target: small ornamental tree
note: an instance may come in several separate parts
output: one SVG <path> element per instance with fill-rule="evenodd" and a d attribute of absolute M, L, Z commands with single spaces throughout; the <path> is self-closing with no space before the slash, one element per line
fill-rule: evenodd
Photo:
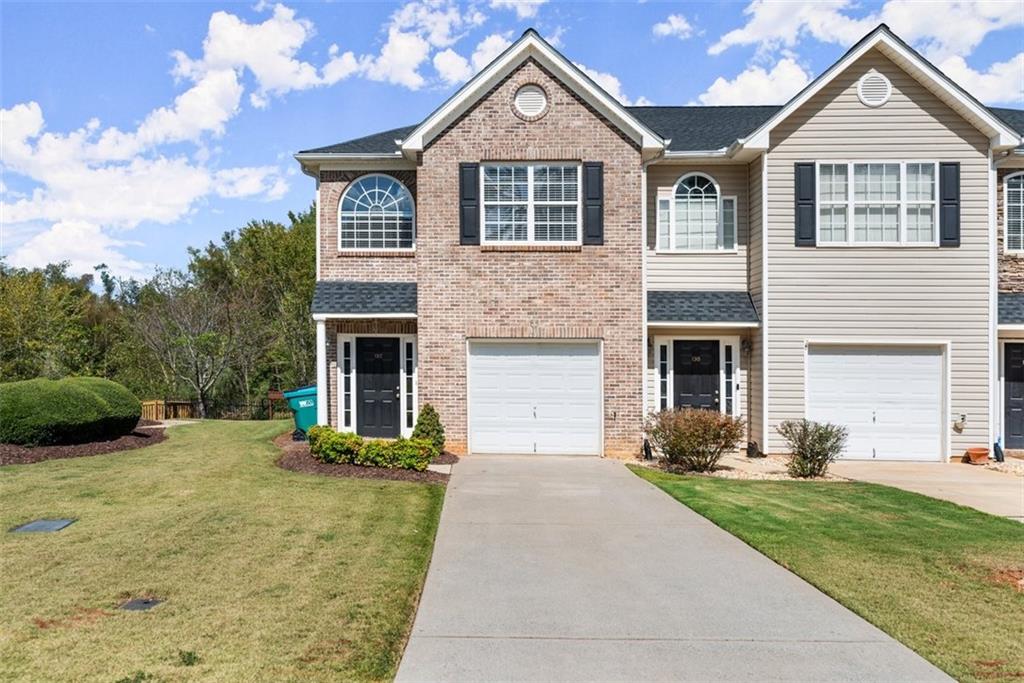
<path fill-rule="evenodd" d="M 649 416 L 645 428 L 646 434 L 669 468 L 701 472 L 713 471 L 721 457 L 727 452 L 736 450 L 744 437 L 745 429 L 743 421 L 717 411 L 687 408 L 678 410 L 665 410 Z"/>
<path fill-rule="evenodd" d="M 428 441 L 433 444 L 438 453 L 443 453 L 445 442 L 445 431 L 438 414 L 434 407 L 429 403 L 425 403 L 419 413 L 412 435 L 412 439 L 423 439 Z"/>
<path fill-rule="evenodd" d="M 792 477 L 807 478 L 824 476 L 827 472 L 828 467 L 841 453 L 847 440 L 847 428 L 829 423 L 820 423 L 802 419 L 786 421 L 777 426 L 777 431 L 787 442 L 790 452 L 790 458 L 786 468 Z"/>

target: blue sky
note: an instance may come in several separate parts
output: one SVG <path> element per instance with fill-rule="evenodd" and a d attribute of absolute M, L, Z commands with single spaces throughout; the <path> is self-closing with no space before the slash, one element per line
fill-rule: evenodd
<path fill-rule="evenodd" d="M 285 220 L 288 211 L 304 209 L 313 199 L 314 181 L 300 173 L 291 155 L 296 151 L 419 121 L 528 27 L 533 26 L 615 96 L 629 104 L 758 104 L 783 102 L 882 20 L 985 103 L 1024 108 L 1024 8 L 1018 0 L 938 2 L 891 0 L 885 2 L 615 3 L 417 0 L 403 3 L 0 3 L 0 170 L 0 252 L 10 265 L 32 267 L 67 259 L 78 273 L 105 261 L 117 274 L 138 276 L 186 263 L 186 245 L 200 246 L 251 219 Z"/>

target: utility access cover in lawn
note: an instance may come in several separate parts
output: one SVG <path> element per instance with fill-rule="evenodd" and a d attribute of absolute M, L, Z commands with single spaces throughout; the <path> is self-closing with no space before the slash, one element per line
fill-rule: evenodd
<path fill-rule="evenodd" d="M 39 519 L 10 529 L 11 532 L 21 533 L 26 532 L 54 532 L 63 529 L 73 523 L 75 519 Z"/>

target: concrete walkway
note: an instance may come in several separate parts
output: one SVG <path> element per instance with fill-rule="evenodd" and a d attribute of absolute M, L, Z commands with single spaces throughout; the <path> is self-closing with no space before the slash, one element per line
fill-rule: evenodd
<path fill-rule="evenodd" d="M 398 681 L 825 680 L 949 680 L 921 658 L 823 594 L 627 470 L 621 463 L 593 458 L 476 456 L 462 459 L 453 469 L 425 590 L 398 675 Z"/>
<path fill-rule="evenodd" d="M 1024 521 L 1024 478 L 962 463 L 886 462 L 865 461 L 836 461 L 830 468 L 831 472 L 850 479 L 872 482 L 912 491 L 977 509 L 995 515 Z"/>

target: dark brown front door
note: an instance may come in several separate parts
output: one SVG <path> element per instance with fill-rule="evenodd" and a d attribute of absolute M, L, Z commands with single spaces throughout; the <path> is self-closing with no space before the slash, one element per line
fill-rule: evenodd
<path fill-rule="evenodd" d="M 400 436 L 400 359 L 398 338 L 357 338 L 356 343 L 356 387 L 358 403 L 357 410 L 357 433 L 366 437 L 393 438 Z"/>
<path fill-rule="evenodd" d="M 719 357 L 719 342 L 715 340 L 678 340 L 673 343 L 674 408 L 696 408 L 712 410 L 719 410 L 720 366 Z"/>
<path fill-rule="evenodd" d="M 1009 449 L 1024 449 L 1024 343 L 1006 343 L 1004 349 L 1005 423 L 1004 446 Z"/>

